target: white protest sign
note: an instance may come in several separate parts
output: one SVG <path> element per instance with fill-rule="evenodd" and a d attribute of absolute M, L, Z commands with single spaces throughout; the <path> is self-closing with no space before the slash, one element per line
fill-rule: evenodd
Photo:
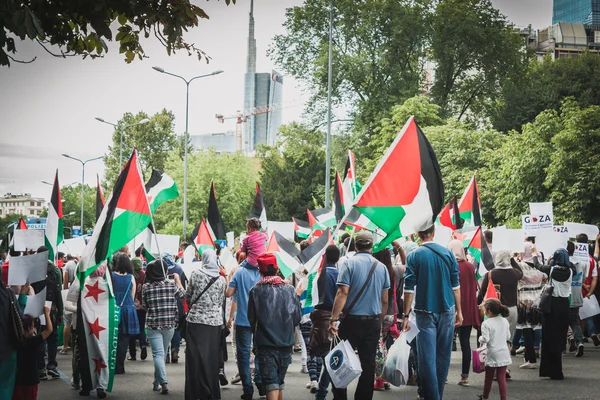
<path fill-rule="evenodd" d="M 27 283 L 34 283 L 46 279 L 48 255 L 48 251 L 26 256 L 12 257 L 10 260 L 10 266 L 8 270 L 8 285 L 24 285 Z"/>
<path fill-rule="evenodd" d="M 44 230 L 33 229 L 24 230 L 14 230 L 14 250 L 17 251 L 36 250 L 41 246 L 45 245 L 44 234 Z"/>
<path fill-rule="evenodd" d="M 47 290 L 45 287 L 44 289 L 32 296 L 27 296 L 27 301 L 25 309 L 23 314 L 28 314 L 35 318 L 36 318 L 43 314 L 43 308 L 45 304 L 46 300 L 46 294 Z"/>
<path fill-rule="evenodd" d="M 448 244 L 452 239 L 452 229 L 445 226 L 439 225 L 441 226 L 436 226 L 435 230 L 435 234 L 433 240 L 436 243 L 441 245 L 442 246 L 446 247 Z"/>
<path fill-rule="evenodd" d="M 199 270 L 202 266 L 202 262 L 196 261 L 194 262 L 189 262 L 181 264 L 181 268 L 182 268 L 188 281 L 191 279 L 192 273 L 195 270 Z"/>
<path fill-rule="evenodd" d="M 185 263 L 190 263 L 194 261 L 196 254 L 196 248 L 192 245 L 188 245 L 190 246 L 187 246 L 183 253 L 182 258 L 182 264 Z"/>
<path fill-rule="evenodd" d="M 512 253 L 520 253 L 524 251 L 524 234 L 522 229 L 499 229 L 494 231 L 492 244 L 495 252 L 503 250 L 508 251 Z"/>
<path fill-rule="evenodd" d="M 534 203 L 530 202 L 529 204 L 530 212 L 531 215 L 546 215 L 550 216 L 551 219 L 553 219 L 553 206 L 552 202 L 544 202 Z"/>
<path fill-rule="evenodd" d="M 179 250 L 179 235 L 171 235 L 157 234 L 156 237 L 158 241 L 158 246 L 161 253 L 168 253 L 172 255 L 176 255 Z M 158 249 L 156 249 L 156 253 L 158 253 Z"/>
<path fill-rule="evenodd" d="M 553 229 L 554 225 L 552 216 L 547 214 L 533 214 L 529 215 L 522 215 L 522 227 L 524 231 L 527 236 L 535 236 L 538 230 L 543 229 Z"/>
<path fill-rule="evenodd" d="M 549 230 L 540 230 L 536 237 L 536 247 L 539 252 L 543 253 L 546 259 L 552 256 L 556 250 L 562 248 L 566 248 L 567 238 L 565 238 L 564 234 L 556 232 L 553 230 L 547 229 Z"/>
<path fill-rule="evenodd" d="M 589 261 L 589 247 L 588 243 L 575 243 L 575 249 L 574 251 L 573 258 L 582 263 L 587 264 Z"/>
<path fill-rule="evenodd" d="M 86 245 L 85 239 L 82 236 L 69 239 L 65 239 L 64 243 L 67 246 L 69 253 L 67 253 L 76 256 L 81 256 Z M 135 249 L 131 249 L 129 250 L 133 250 Z"/>
<path fill-rule="evenodd" d="M 222 264 L 225 268 L 227 273 L 228 273 L 234 268 L 238 266 L 238 265 L 234 257 L 229 249 L 230 248 L 225 248 L 223 249 L 222 249 L 219 257 Z"/>
<path fill-rule="evenodd" d="M 235 242 L 234 232 L 227 232 L 226 234 L 227 246 L 229 249 L 233 249 Z"/>
<path fill-rule="evenodd" d="M 588 298 L 587 297 L 583 299 L 583 306 L 579 310 L 580 319 L 586 319 L 593 316 L 600 314 L 600 306 L 594 294 Z"/>
<path fill-rule="evenodd" d="M 41 326 L 45 326 L 46 324 L 46 320 L 42 310 L 42 315 L 39 316 L 40 324 Z M 50 309 L 51 309 L 52 303 L 51 301 L 46 301 L 44 305 L 44 306 L 49 308 Z M 53 327 L 54 329 L 58 329 L 58 327 Z"/>
<path fill-rule="evenodd" d="M 579 223 L 565 222 L 564 226 L 568 229 L 569 237 L 575 238 L 578 235 L 582 233 L 586 234 L 588 236 L 588 240 L 594 241 L 599 232 L 598 227 L 594 225 L 584 224 Z"/>

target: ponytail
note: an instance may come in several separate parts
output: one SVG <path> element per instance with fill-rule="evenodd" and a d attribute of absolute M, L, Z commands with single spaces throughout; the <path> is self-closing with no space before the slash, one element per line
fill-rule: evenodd
<path fill-rule="evenodd" d="M 500 309 L 500 315 L 505 318 L 506 318 L 510 315 L 508 307 L 502 305 Z"/>
<path fill-rule="evenodd" d="M 505 318 L 509 316 L 509 309 L 505 306 L 501 304 L 499 300 L 495 299 L 492 298 L 485 301 L 484 304 L 485 310 L 491 312 L 489 313 L 495 316 L 500 315 Z"/>

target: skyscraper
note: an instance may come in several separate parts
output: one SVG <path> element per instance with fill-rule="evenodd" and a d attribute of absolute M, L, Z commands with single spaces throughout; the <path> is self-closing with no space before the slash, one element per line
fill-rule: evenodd
<path fill-rule="evenodd" d="M 244 88 L 244 110 L 252 110 L 260 106 L 270 111 L 250 116 L 244 125 L 244 130 L 242 147 L 244 153 L 249 154 L 253 153 L 259 144 L 275 145 L 277 139 L 277 133 L 281 125 L 282 117 L 281 104 L 282 100 L 283 78 L 278 72 L 274 71 L 270 73 L 256 73 L 256 61 L 257 51 L 254 33 L 255 24 L 253 10 L 253 0 L 251 0 L 249 19 L 249 32 L 247 46 L 247 63 Z"/>
<path fill-rule="evenodd" d="M 553 24 L 563 22 L 579 24 L 585 24 L 600 25 L 600 0 L 554 0 L 553 7 Z"/>

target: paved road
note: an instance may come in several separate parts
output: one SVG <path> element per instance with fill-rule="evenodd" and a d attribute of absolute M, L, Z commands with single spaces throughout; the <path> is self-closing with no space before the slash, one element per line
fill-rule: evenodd
<path fill-rule="evenodd" d="M 522 362 L 521 356 L 513 357 L 513 364 L 511 368 L 513 379 L 508 385 L 508 398 L 512 400 L 532 400 L 598 399 L 600 388 L 600 347 L 596 348 L 591 344 L 586 344 L 584 358 L 575 358 L 573 353 L 563 356 L 563 363 L 566 380 L 559 382 L 538 378 L 538 370 L 521 370 L 517 368 Z M 113 393 L 108 394 L 108 399 L 141 400 L 168 398 L 182 399 L 184 395 L 184 359 L 178 364 L 169 364 L 167 370 L 169 379 L 170 395 L 164 397 L 152 391 L 153 364 L 150 356 L 146 361 L 126 362 L 126 374 L 117 376 Z M 454 400 L 476 399 L 482 391 L 483 383 L 483 374 L 471 374 L 471 387 L 467 388 L 458 386 L 461 359 L 460 352 L 454 352 L 444 398 Z M 82 399 L 66 383 L 71 372 L 70 365 L 70 356 L 58 356 L 59 368 L 64 375 L 64 380 L 58 379 L 41 383 L 39 389 L 39 400 Z M 304 400 L 313 398 L 305 387 L 309 376 L 300 373 L 300 356 L 296 354 L 288 372 L 284 397 L 293 400 Z M 385 392 L 375 392 L 374 399 L 416 399 L 416 390 L 413 386 L 393 389 Z M 242 390 L 240 385 L 230 385 L 222 388 L 222 400 L 239 399 Z M 233 376 L 235 367 L 230 356 L 230 360 L 226 365 L 226 373 Z M 493 387 L 491 399 L 499 399 L 497 386 Z M 259 396 L 255 391 L 255 400 Z"/>

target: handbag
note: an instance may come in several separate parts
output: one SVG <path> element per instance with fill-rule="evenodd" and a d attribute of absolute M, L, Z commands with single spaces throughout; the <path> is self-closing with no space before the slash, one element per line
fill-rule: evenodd
<path fill-rule="evenodd" d="M 551 268 L 549 275 L 549 279 L 544 288 L 541 292 L 540 297 L 534 302 L 533 307 L 543 314 L 547 314 L 551 313 L 552 296 L 553 294 L 554 288 L 552 285 L 552 274 L 553 268 Z"/>
<path fill-rule="evenodd" d="M 207 285 L 195 300 L 190 304 L 188 309 L 188 313 L 186 313 L 181 317 L 179 319 L 179 323 L 178 325 L 181 337 L 185 339 L 187 334 L 187 315 L 192 308 L 207 290 L 217 281 L 219 277 L 216 277 L 211 279 Z"/>
<path fill-rule="evenodd" d="M 336 388 L 343 389 L 347 388 L 351 382 L 361 375 L 362 371 L 360 360 L 347 340 L 340 340 L 338 336 L 335 336 L 331 342 L 331 346 L 336 346 L 325 356 L 324 361 L 325 366 L 333 384 Z"/>
<path fill-rule="evenodd" d="M 488 346 L 484 345 L 472 351 L 472 355 L 473 373 L 481 373 L 485 371 L 485 366 L 487 359 L 487 347 Z"/>
<path fill-rule="evenodd" d="M 348 308 L 341 313 L 339 317 L 341 322 L 343 320 L 345 316 L 350 314 L 350 312 L 354 307 L 355 305 L 362 295 L 374 272 L 379 262 L 379 261 L 375 260 L 367 277 L 367 278 L 364 283 L 360 290 Z M 383 313 L 386 310 L 382 310 Z"/>

